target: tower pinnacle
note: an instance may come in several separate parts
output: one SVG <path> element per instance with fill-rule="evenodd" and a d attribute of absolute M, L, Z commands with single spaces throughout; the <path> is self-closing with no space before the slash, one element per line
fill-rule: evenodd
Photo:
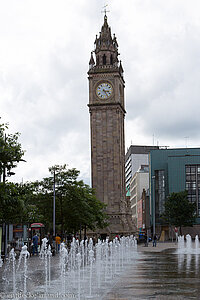
<path fill-rule="evenodd" d="M 94 43 L 95 45 L 95 51 L 94 49 L 95 59 L 96 63 L 90 64 L 90 71 L 94 68 L 103 68 L 101 67 L 110 68 L 115 68 L 113 69 L 119 68 L 119 64 L 118 55 L 119 55 L 118 50 L 118 45 L 117 40 L 115 34 L 112 36 L 110 27 L 108 24 L 106 12 L 106 7 L 105 5 L 105 9 L 103 12 L 105 13 L 104 18 L 104 22 L 102 26 L 100 31 L 99 36 L 97 35 Z"/>

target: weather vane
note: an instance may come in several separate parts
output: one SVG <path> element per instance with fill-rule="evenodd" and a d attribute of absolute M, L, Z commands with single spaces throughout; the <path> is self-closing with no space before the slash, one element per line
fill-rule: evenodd
<path fill-rule="evenodd" d="M 104 10 L 103 9 L 102 13 L 105 13 L 105 17 L 106 15 L 106 13 L 111 11 L 106 10 L 106 7 L 109 5 L 107 4 L 103 6 Z"/>

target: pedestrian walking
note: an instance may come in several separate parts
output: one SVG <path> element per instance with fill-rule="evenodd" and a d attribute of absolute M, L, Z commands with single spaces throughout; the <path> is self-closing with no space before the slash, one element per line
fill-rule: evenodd
<path fill-rule="evenodd" d="M 59 253 L 60 249 L 61 239 L 61 237 L 57 234 L 55 238 L 56 248 L 56 253 Z"/>
<path fill-rule="evenodd" d="M 36 233 L 35 234 L 32 239 L 33 247 L 33 257 L 36 252 L 37 257 L 38 255 L 38 237 Z"/>
<path fill-rule="evenodd" d="M 157 238 L 156 233 L 153 237 L 153 247 L 156 247 Z"/>

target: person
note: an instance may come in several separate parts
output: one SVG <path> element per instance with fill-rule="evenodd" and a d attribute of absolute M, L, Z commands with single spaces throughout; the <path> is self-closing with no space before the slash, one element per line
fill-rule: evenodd
<path fill-rule="evenodd" d="M 59 253 L 60 249 L 61 239 L 61 237 L 57 234 L 55 238 L 56 248 L 56 253 Z"/>
<path fill-rule="evenodd" d="M 148 247 L 148 237 L 146 233 L 144 236 L 144 239 L 145 247 Z"/>
<path fill-rule="evenodd" d="M 157 247 L 156 246 L 157 237 L 156 234 L 154 234 L 153 239 L 153 247 Z"/>
<path fill-rule="evenodd" d="M 38 237 L 36 233 L 34 234 L 36 235 L 34 235 L 32 240 L 33 244 L 33 257 L 36 252 L 37 257 L 38 255 Z"/>

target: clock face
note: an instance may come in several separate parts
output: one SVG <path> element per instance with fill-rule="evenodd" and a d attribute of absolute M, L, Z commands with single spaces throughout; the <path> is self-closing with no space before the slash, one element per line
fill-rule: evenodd
<path fill-rule="evenodd" d="M 107 82 L 105 82 L 100 84 L 99 84 L 96 89 L 96 93 L 99 98 L 102 99 L 107 99 L 112 95 L 113 89 L 111 84 Z"/>

